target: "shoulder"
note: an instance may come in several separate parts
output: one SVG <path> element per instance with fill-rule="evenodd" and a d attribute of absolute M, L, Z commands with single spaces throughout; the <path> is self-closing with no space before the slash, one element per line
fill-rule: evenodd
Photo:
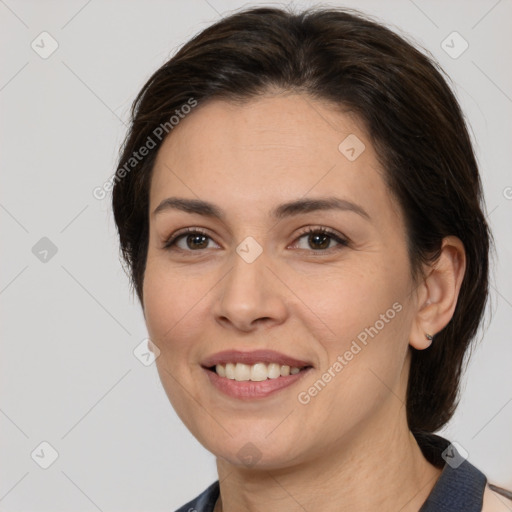
<path fill-rule="evenodd" d="M 492 488 L 489 484 L 486 484 L 483 496 L 483 501 L 482 512 L 510 512 L 512 509 L 512 495 L 511 491 L 501 490 L 503 492 L 498 492 Z M 507 498 L 507 492 L 509 495 Z"/>

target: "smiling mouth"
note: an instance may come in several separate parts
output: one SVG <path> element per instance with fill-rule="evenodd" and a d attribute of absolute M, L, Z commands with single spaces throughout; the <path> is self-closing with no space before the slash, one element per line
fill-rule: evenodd
<path fill-rule="evenodd" d="M 214 366 L 208 367 L 206 369 L 215 373 L 220 377 L 238 381 L 246 381 L 259 382 L 297 374 L 313 367 L 308 365 L 300 367 L 285 365 L 281 365 L 277 363 L 266 363 L 261 362 L 251 365 L 243 363 L 236 363 L 218 364 Z"/>

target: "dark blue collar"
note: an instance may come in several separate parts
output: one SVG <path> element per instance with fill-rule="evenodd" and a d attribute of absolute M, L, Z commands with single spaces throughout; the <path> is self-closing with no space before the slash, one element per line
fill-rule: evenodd
<path fill-rule="evenodd" d="M 485 487 L 487 483 L 487 479 L 483 473 L 465 459 L 449 441 L 437 435 L 425 433 L 417 433 L 415 437 L 426 459 L 438 468 L 442 468 L 442 472 L 430 494 L 418 512 L 481 512 Z"/>

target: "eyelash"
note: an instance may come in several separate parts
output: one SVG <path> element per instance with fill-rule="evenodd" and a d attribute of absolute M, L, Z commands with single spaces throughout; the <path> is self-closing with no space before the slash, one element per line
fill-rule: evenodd
<path fill-rule="evenodd" d="M 340 245 L 338 247 L 325 249 L 317 249 L 319 250 L 310 249 L 311 252 L 318 253 L 329 253 L 333 250 L 339 250 L 349 245 L 349 241 L 335 232 L 327 228 L 321 227 L 311 227 L 298 235 L 295 241 L 297 241 L 307 235 L 316 234 L 326 235 Z M 204 249 L 192 250 L 186 250 L 179 248 L 174 248 L 178 240 L 183 237 L 192 234 L 197 234 L 202 235 L 210 239 L 212 239 L 205 231 L 200 228 L 186 228 L 186 229 L 171 237 L 167 240 L 164 243 L 163 249 L 168 250 L 175 250 L 185 252 L 195 252 L 199 253 L 205 250 Z"/>

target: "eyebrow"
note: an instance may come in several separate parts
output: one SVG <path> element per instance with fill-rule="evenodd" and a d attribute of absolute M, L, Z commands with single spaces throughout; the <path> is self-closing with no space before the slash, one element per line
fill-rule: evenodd
<path fill-rule="evenodd" d="M 270 212 L 271 217 L 280 220 L 284 218 L 315 211 L 337 210 L 353 212 L 370 221 L 370 215 L 359 205 L 344 199 L 336 197 L 323 197 L 325 198 L 304 199 L 300 199 L 281 204 Z M 214 204 L 202 200 L 171 197 L 163 200 L 153 212 L 153 216 L 168 210 L 177 210 L 214 218 L 224 221 L 226 217 L 224 212 Z"/>

